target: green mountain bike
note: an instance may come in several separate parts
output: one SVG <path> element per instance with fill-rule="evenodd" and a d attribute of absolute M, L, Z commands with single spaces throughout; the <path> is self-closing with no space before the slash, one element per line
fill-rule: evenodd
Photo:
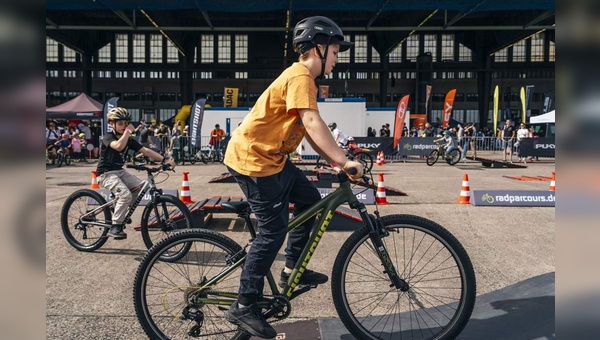
<path fill-rule="evenodd" d="M 352 335 L 358 339 L 454 339 L 468 323 L 475 302 L 476 286 L 474 270 L 466 251 L 453 235 L 435 222 L 413 215 L 393 215 L 380 217 L 377 210 L 371 215 L 352 192 L 348 176 L 344 173 L 337 175 L 341 186 L 290 221 L 287 229 L 292 230 L 311 217 L 317 216 L 310 238 L 285 287 L 280 290 L 271 272 L 267 274 L 264 295 L 257 302 L 268 322 L 276 322 L 287 318 L 292 312 L 292 299 L 316 287 L 297 284 L 328 227 L 337 207 L 345 203 L 359 212 L 364 225 L 353 232 L 340 249 L 333 267 L 331 281 L 333 301 L 340 319 Z M 240 278 L 248 244 L 242 246 L 220 233 L 203 229 L 193 229 L 174 233 L 152 247 L 140 263 L 136 274 L 134 288 L 134 305 L 139 322 L 150 339 L 250 339 L 250 334 L 225 320 L 224 314 L 237 298 Z M 250 219 L 251 212 L 247 201 L 222 205 L 235 211 L 245 220 L 252 239 L 257 235 Z M 183 246 L 190 247 L 185 256 L 174 262 L 161 261 L 162 254 Z"/>

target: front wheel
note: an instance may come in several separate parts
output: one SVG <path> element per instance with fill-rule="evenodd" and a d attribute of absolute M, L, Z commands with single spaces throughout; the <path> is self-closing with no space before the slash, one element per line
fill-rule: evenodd
<path fill-rule="evenodd" d="M 242 249 L 236 242 L 221 234 L 204 229 L 192 229 L 172 234 L 153 246 L 143 258 L 136 272 L 134 284 L 134 304 L 137 318 L 149 339 L 187 339 L 191 338 L 210 339 L 247 339 L 251 335 L 237 331 L 238 327 L 225 320 L 224 315 L 225 311 L 236 298 L 240 283 L 241 266 L 223 277 L 213 286 L 206 286 L 205 283 L 223 272 L 231 263 L 239 260 Z M 171 253 L 186 245 L 191 245 L 189 252 L 176 262 L 166 262 L 160 260 L 165 253 Z"/>
<path fill-rule="evenodd" d="M 144 243 L 148 249 L 159 241 L 169 235 L 179 230 L 192 228 L 192 217 L 188 208 L 181 200 L 174 196 L 168 195 L 162 195 L 155 198 L 154 203 L 150 202 L 145 208 L 142 214 L 141 225 L 141 232 Z M 185 255 L 190 248 L 190 244 L 184 244 L 177 248 L 163 254 L 161 260 L 170 261 L 176 261 Z"/>
<path fill-rule="evenodd" d="M 64 161 L 64 154 L 62 152 L 58 152 L 57 155 L 57 167 L 61 167 Z"/>
<path fill-rule="evenodd" d="M 71 158 L 70 153 L 66 152 L 64 155 L 64 162 L 66 166 L 69 166 L 71 163 Z"/>
<path fill-rule="evenodd" d="M 381 239 L 398 274 L 410 286 L 407 292 L 390 286 L 390 280 L 375 249 L 367 225 L 354 232 L 341 247 L 334 264 L 332 278 L 332 295 L 335 307 L 344 325 L 358 339 L 455 339 L 463 329 L 471 316 L 476 296 L 475 274 L 469 257 L 459 241 L 443 227 L 427 219 L 410 215 L 392 215 L 382 217 L 381 222 L 389 234 Z"/>
<path fill-rule="evenodd" d="M 433 150 L 427 155 L 426 162 L 428 166 L 431 166 L 435 164 L 436 163 L 439 156 L 439 151 L 437 150 Z"/>
<path fill-rule="evenodd" d="M 93 224 L 100 223 L 110 225 L 112 215 L 109 208 L 97 209 L 107 201 L 98 192 L 88 189 L 82 189 L 75 192 L 68 197 L 63 205 L 61 212 L 61 228 L 64 235 L 69 244 L 80 251 L 91 252 L 101 247 L 107 240 L 107 236 L 108 228 Z"/>

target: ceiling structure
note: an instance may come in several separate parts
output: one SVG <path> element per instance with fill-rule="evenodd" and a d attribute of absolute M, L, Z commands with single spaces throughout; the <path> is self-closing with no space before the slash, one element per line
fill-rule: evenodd
<path fill-rule="evenodd" d="M 46 31 L 48 36 L 82 53 L 92 54 L 107 43 L 115 32 L 145 32 L 161 30 L 181 47 L 189 33 L 229 32 L 289 32 L 301 18 L 313 15 L 328 16 L 338 23 L 345 32 L 366 33 L 371 43 L 381 55 L 386 55 L 413 32 L 443 33 L 456 33 L 461 43 L 474 50 L 484 49 L 483 53 L 491 54 L 528 36 L 544 29 L 554 41 L 555 17 L 555 5 L 554 0 L 385 0 L 368 1 L 362 0 L 305 0 L 301 1 L 287 0 L 262 1 L 252 0 L 243 1 L 235 0 L 176 0 L 168 1 L 144 0 L 46 0 Z"/>

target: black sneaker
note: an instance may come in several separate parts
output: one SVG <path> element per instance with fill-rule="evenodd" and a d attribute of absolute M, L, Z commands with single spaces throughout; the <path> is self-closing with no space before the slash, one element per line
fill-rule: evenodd
<path fill-rule="evenodd" d="M 269 339 L 274 338 L 277 334 L 276 330 L 271 325 L 267 323 L 263 316 L 259 311 L 257 305 L 253 304 L 244 308 L 239 308 L 237 300 L 225 314 L 226 320 L 238 326 L 254 336 Z"/>
<path fill-rule="evenodd" d="M 327 275 L 310 270 L 306 269 L 302 275 L 300 279 L 299 284 L 309 285 L 313 285 L 324 284 L 329 280 Z M 282 270 L 280 278 L 279 286 L 283 288 L 288 282 L 290 274 L 286 273 Z"/>
<path fill-rule="evenodd" d="M 114 225 L 109 229 L 108 234 L 108 236 L 110 236 L 118 240 L 127 238 L 127 234 L 123 231 L 123 225 Z"/>

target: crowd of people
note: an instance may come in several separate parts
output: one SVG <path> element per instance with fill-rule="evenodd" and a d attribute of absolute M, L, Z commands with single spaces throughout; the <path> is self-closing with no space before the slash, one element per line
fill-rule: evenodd
<path fill-rule="evenodd" d="M 98 143 L 101 134 L 101 130 L 99 122 L 75 121 L 69 121 L 47 120 L 45 131 L 47 156 L 47 163 L 55 164 L 56 154 L 61 147 L 67 149 L 75 161 L 86 162 L 91 158 L 98 158 Z M 94 148 L 88 148 L 89 144 Z"/>

